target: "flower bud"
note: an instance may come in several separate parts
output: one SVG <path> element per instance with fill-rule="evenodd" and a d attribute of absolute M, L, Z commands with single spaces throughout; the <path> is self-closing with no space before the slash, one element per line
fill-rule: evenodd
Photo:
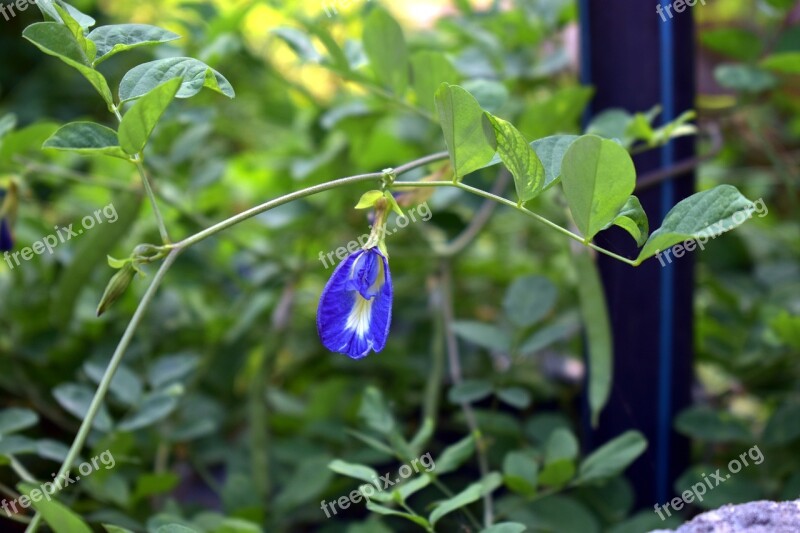
<path fill-rule="evenodd" d="M 111 279 L 108 284 L 97 310 L 97 317 L 101 316 L 106 311 L 124 294 L 136 274 L 136 270 L 133 264 L 129 262 L 124 265 Z"/>

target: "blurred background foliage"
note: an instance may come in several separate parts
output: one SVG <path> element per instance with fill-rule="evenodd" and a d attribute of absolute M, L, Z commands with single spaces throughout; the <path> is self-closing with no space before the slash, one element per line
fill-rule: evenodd
<path fill-rule="evenodd" d="M 325 352 L 316 338 L 316 301 L 330 273 L 317 259 L 365 233 L 369 221 L 352 207 L 365 188 L 354 186 L 309 198 L 270 212 L 190 249 L 173 268 L 138 333 L 90 439 L 90 450 L 112 450 L 118 465 L 66 490 L 61 499 L 90 520 L 155 532 L 164 523 L 184 523 L 199 531 L 317 531 L 359 533 L 418 529 L 401 518 L 371 513 L 359 504 L 327 520 L 318 503 L 348 494 L 358 483 L 327 468 L 335 458 L 389 472 L 402 464 L 373 441 L 418 436 L 415 453 L 457 453 L 456 465 L 443 479 L 455 494 L 486 474 L 472 451 L 452 447 L 470 434 L 459 403 L 472 403 L 491 471 L 504 472 L 504 487 L 494 493 L 496 519 L 524 523 L 531 531 L 635 533 L 664 525 L 649 509 L 635 514 L 633 490 L 621 475 L 576 488 L 565 487 L 578 467 L 584 363 L 575 269 L 568 241 L 512 212 L 498 209 L 471 245 L 453 258 L 436 257 L 433 248 L 462 234 L 481 207 L 481 201 L 447 190 L 404 198 L 410 207 L 427 200 L 434 216 L 388 238 L 395 292 L 392 332 L 386 350 L 357 363 Z M 697 445 L 693 470 L 712 471 L 756 443 L 767 460 L 713 491 L 701 506 L 768 498 L 796 498 L 800 492 L 800 362 L 800 226 L 797 215 L 800 144 L 800 71 L 760 64 L 769 53 L 800 52 L 800 14 L 792 2 L 725 0 L 692 9 L 698 21 L 698 126 L 719 128 L 725 140 L 717 156 L 699 168 L 699 189 L 732 182 L 750 199 L 762 198 L 770 212 L 698 251 L 696 404 L 674 422 Z M 230 101 L 210 92 L 172 104 L 149 149 L 148 160 L 173 235 L 186 235 L 245 208 L 310 184 L 398 165 L 445 147 L 423 95 L 397 98 L 362 80 L 346 80 L 314 58 L 325 49 L 315 30 L 328 30 L 358 72 L 370 69 L 360 41 L 366 15 L 378 2 L 239 1 L 75 1 L 75 6 L 104 23 L 153 23 L 185 36 L 181 41 L 118 56 L 100 67 L 114 85 L 132 66 L 154 58 L 188 54 L 222 71 L 238 92 Z M 60 122 L 85 118 L 108 123 L 112 118 L 84 79 L 21 39 L 22 28 L 41 17 L 33 8 L 0 26 L 0 116 L 14 112 L 18 125 L 0 140 L 0 180 L 19 179 L 21 199 L 15 237 L 23 247 L 113 201 L 122 217 L 13 270 L 0 261 L 0 389 L 9 424 L 2 429 L 0 456 L 17 458 L 42 480 L 58 469 L 104 368 L 144 289 L 143 279 L 104 317 L 95 319 L 95 307 L 111 274 L 104 256 L 126 256 L 137 243 L 158 241 L 157 229 L 130 165 L 108 158 L 89 159 L 39 149 Z M 593 90 L 577 85 L 576 6 L 565 0 L 486 2 L 385 2 L 402 24 L 411 52 L 439 51 L 451 61 L 454 79 L 477 94 L 485 108 L 514 122 L 529 139 L 580 131 L 580 119 Z M 458 339 L 464 381 L 454 385 L 446 367 L 446 334 L 450 320 Z M 564 222 L 563 201 L 553 190 L 534 201 L 533 210 Z M 467 512 L 443 517 L 441 531 L 472 527 Z M 423 509 L 444 495 L 428 488 L 410 497 L 415 509 Z M 499 179 L 496 166 L 470 178 L 488 190 Z M 391 416 L 395 426 L 383 436 L 375 420 Z M 2 468 L 3 487 L 17 484 L 15 472 Z M 712 148 L 701 135 L 700 151 Z"/>

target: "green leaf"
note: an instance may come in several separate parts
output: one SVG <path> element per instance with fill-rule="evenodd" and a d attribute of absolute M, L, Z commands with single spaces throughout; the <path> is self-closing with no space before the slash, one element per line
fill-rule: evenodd
<path fill-rule="evenodd" d="M 152 387 L 158 389 L 164 389 L 174 384 L 181 382 L 191 375 L 200 364 L 198 356 L 191 353 L 180 353 L 178 354 L 162 357 L 153 363 L 148 370 L 148 380 Z"/>
<path fill-rule="evenodd" d="M 356 438 L 371 448 L 388 456 L 394 456 L 395 452 L 390 446 L 375 438 L 362 432 L 348 429 L 347 433 Z"/>
<path fill-rule="evenodd" d="M 677 431 L 696 440 L 714 443 L 743 442 L 749 442 L 754 438 L 743 421 L 727 411 L 713 409 L 707 406 L 693 406 L 682 411 L 675 419 L 674 424 Z"/>
<path fill-rule="evenodd" d="M 526 409 L 530 406 L 531 400 L 531 394 L 525 389 L 521 387 L 508 387 L 496 391 L 496 396 L 503 402 L 519 409 Z"/>
<path fill-rule="evenodd" d="M 125 114 L 121 122 L 119 130 L 119 139 L 120 145 L 124 151 L 131 155 L 139 154 L 144 148 L 151 134 L 165 111 L 174 98 L 183 82 L 181 78 L 174 78 L 158 86 L 139 99 Z"/>
<path fill-rule="evenodd" d="M 174 57 L 149 62 L 135 67 L 125 74 L 120 84 L 119 93 L 120 99 L 123 103 L 143 96 L 162 84 L 163 80 L 181 77 L 183 82 L 175 98 L 189 98 L 197 94 L 205 87 L 231 98 L 235 98 L 235 92 L 226 78 L 221 74 L 201 61 L 187 57 Z"/>
<path fill-rule="evenodd" d="M 386 435 L 390 434 L 395 428 L 395 423 L 394 418 L 386 403 L 382 393 L 376 388 L 371 386 L 366 389 L 363 397 L 359 412 L 359 416 L 369 428 L 381 434 Z"/>
<path fill-rule="evenodd" d="M 119 53 L 140 47 L 173 41 L 181 38 L 181 36 L 165 29 L 151 25 L 141 24 L 119 24 L 99 27 L 90 32 L 87 37 L 96 44 L 97 56 L 92 65 L 95 66 Z"/>
<path fill-rule="evenodd" d="M 545 169 L 545 178 L 543 186 L 543 190 L 547 190 L 558 182 L 561 177 L 561 169 L 564 156 L 571 145 L 575 141 L 579 138 L 577 135 L 555 135 L 534 141 L 531 145 L 536 152 Z"/>
<path fill-rule="evenodd" d="M 451 512 L 466 506 L 478 500 L 485 494 L 490 493 L 497 489 L 502 483 L 502 476 L 498 473 L 494 472 L 489 474 L 482 480 L 472 484 L 462 491 L 451 498 L 438 503 L 430 515 L 428 520 L 433 527 L 443 517 Z"/>
<path fill-rule="evenodd" d="M 406 501 L 409 497 L 430 485 L 434 478 L 430 475 L 423 474 L 408 481 L 404 481 L 399 487 L 393 490 L 392 494 L 392 498 L 398 497 L 401 501 Z"/>
<path fill-rule="evenodd" d="M 576 469 L 575 461 L 571 459 L 558 459 L 545 465 L 539 475 L 539 482 L 544 485 L 554 488 L 558 488 L 562 487 L 574 477 Z"/>
<path fill-rule="evenodd" d="M 577 313 L 571 311 L 560 316 L 553 322 L 537 330 L 521 344 L 517 351 L 520 355 L 525 356 L 534 354 L 550 346 L 556 342 L 568 339 L 580 330 L 580 320 Z"/>
<path fill-rule="evenodd" d="M 292 49 L 302 60 L 313 63 L 321 63 L 322 57 L 314 45 L 308 34 L 296 28 L 286 27 L 279 27 L 270 32 L 288 44 Z"/>
<path fill-rule="evenodd" d="M 384 193 L 379 190 L 372 190 L 363 194 L 360 198 L 354 209 L 372 209 L 375 205 L 375 204 L 379 199 L 384 197 Z"/>
<path fill-rule="evenodd" d="M 586 133 L 600 136 L 609 139 L 617 139 L 623 142 L 627 146 L 625 142 L 626 134 L 629 126 L 633 119 L 632 115 L 624 109 L 620 109 L 613 108 L 604 111 L 595 116 L 587 127 Z"/>
<path fill-rule="evenodd" d="M 176 474 L 171 472 L 163 473 L 153 473 L 145 472 L 139 474 L 136 479 L 136 483 L 131 500 L 135 502 L 151 496 L 168 493 L 174 489 L 180 482 L 180 477 Z"/>
<path fill-rule="evenodd" d="M 514 325 L 520 328 L 527 328 L 539 322 L 552 311 L 558 294 L 556 286 L 546 277 L 533 275 L 518 278 L 507 288 L 503 302 L 503 309 L 506 316 Z"/>
<path fill-rule="evenodd" d="M 283 513 L 315 500 L 319 502 L 318 498 L 331 483 L 335 476 L 327 467 L 331 460 L 330 456 L 322 455 L 308 457 L 309 453 L 305 453 L 298 466 L 287 476 L 288 480 L 283 483 L 284 488 L 274 499 L 274 507 L 276 511 Z M 251 478 L 251 473 L 246 476 L 243 472 L 241 481 L 245 483 Z M 250 497 L 250 491 L 238 493 L 243 497 Z M 250 500 L 256 506 L 258 499 Z"/>
<path fill-rule="evenodd" d="M 574 460 L 578 454 L 578 442 L 572 431 L 567 428 L 560 427 L 553 430 L 548 437 L 545 452 L 545 464 L 547 464 L 565 459 Z"/>
<path fill-rule="evenodd" d="M 36 452 L 38 456 L 44 459 L 51 460 L 63 464 L 67 457 L 69 452 L 69 447 L 61 442 L 49 439 L 43 439 L 36 442 Z M 76 459 L 76 463 L 80 463 L 81 459 Z"/>
<path fill-rule="evenodd" d="M 134 431 L 151 426 L 163 420 L 175 411 L 178 405 L 178 398 L 172 393 L 168 391 L 159 391 L 145 396 L 141 404 L 135 411 L 124 418 L 118 425 L 118 429 L 122 431 Z"/>
<path fill-rule="evenodd" d="M 436 474 L 441 475 L 455 471 L 463 465 L 475 452 L 475 438 L 470 435 L 447 447 L 436 461 Z"/>
<path fill-rule="evenodd" d="M 40 22 L 28 26 L 23 32 L 23 37 L 28 40 L 45 53 L 58 58 L 79 71 L 95 88 L 109 107 L 113 106 L 113 98 L 105 77 L 99 72 L 93 69 L 89 59 L 79 43 L 67 27 L 57 22 Z"/>
<path fill-rule="evenodd" d="M 12 435 L 0 436 L 0 456 L 4 456 L 30 454 L 36 453 L 38 449 L 37 442 L 32 439 L 19 435 L 10 434 Z"/>
<path fill-rule="evenodd" d="M 134 533 L 131 530 L 121 527 L 110 524 L 104 524 L 106 523 L 102 524 L 103 528 L 108 532 L 106 533 Z"/>
<path fill-rule="evenodd" d="M 84 33 L 84 28 L 69 14 L 67 10 L 56 3 L 54 6 L 62 20 L 64 25 L 69 29 L 90 62 L 92 62 L 96 56 L 96 46 L 92 41 L 87 39 Z"/>
<path fill-rule="evenodd" d="M 44 495 L 41 488 L 31 483 L 22 483 L 17 486 L 20 492 L 30 498 L 33 507 L 42 517 L 45 523 L 53 529 L 54 533 L 92 533 L 91 529 L 83 519 L 58 501 Z"/>
<path fill-rule="evenodd" d="M 527 517 L 530 522 L 536 526 L 534 532 L 573 533 L 599 533 L 604 530 L 601 526 L 597 516 L 578 499 L 560 495 L 551 495 L 532 502 L 525 507 L 525 513 L 519 517 Z M 641 533 L 646 530 L 640 530 L 635 533 Z"/>
<path fill-rule="evenodd" d="M 545 191 L 560 181 L 562 162 L 566 152 L 573 142 L 580 137 L 576 135 L 555 135 L 534 141 L 530 144 L 536 153 L 545 170 L 545 176 L 542 190 Z M 484 168 L 501 163 L 501 159 L 498 153 Z"/>
<path fill-rule="evenodd" d="M 498 328 L 492 325 L 474 321 L 456 321 L 452 326 L 454 332 L 461 338 L 486 349 L 504 352 L 510 350 L 510 342 L 507 334 Z"/>
<path fill-rule="evenodd" d="M 449 401 L 454 404 L 469 403 L 473 403 L 481 400 L 489 396 L 492 392 L 492 384 L 483 380 L 467 380 L 454 386 L 449 390 L 448 397 Z"/>
<path fill-rule="evenodd" d="M 494 135 L 494 129 L 491 123 L 473 96 L 461 87 L 447 84 L 442 84 L 437 91 L 435 97 L 436 105 L 454 173 L 458 181 L 466 175 L 485 166 L 492 158 L 496 150 L 496 145 L 490 142 Z"/>
<path fill-rule="evenodd" d="M 111 128 L 92 122 L 72 122 L 63 126 L 44 142 L 41 148 L 75 152 L 85 155 L 105 155 L 129 160 L 129 156 L 120 148 L 117 133 Z"/>
<path fill-rule="evenodd" d="M 177 524 L 168 524 L 160 526 L 156 529 L 155 533 L 202 533 L 197 529 L 188 527 L 183 525 Z"/>
<path fill-rule="evenodd" d="M 763 59 L 760 64 L 763 67 L 778 72 L 786 74 L 800 74 L 800 52 L 783 52 L 770 55 Z"/>
<path fill-rule="evenodd" d="M 743 61 L 752 61 L 756 59 L 761 55 L 763 46 L 762 40 L 759 36 L 752 32 L 744 29 L 731 27 L 723 27 L 703 31 L 698 35 L 703 46 L 723 55 L 735 59 Z"/>
<path fill-rule="evenodd" d="M 627 231 L 636 241 L 639 247 L 643 246 L 647 240 L 649 235 L 649 225 L 646 213 L 644 211 L 639 200 L 636 196 L 630 196 L 628 200 L 614 220 L 602 229 L 607 229 L 613 225 L 619 226 Z"/>
<path fill-rule="evenodd" d="M 379 8 L 373 10 L 366 19 L 363 34 L 364 49 L 379 82 L 388 87 L 398 96 L 404 95 L 408 85 L 408 74 L 409 68 L 408 51 L 401 27 L 388 12 L 383 9 Z"/>
<path fill-rule="evenodd" d="M 587 392 L 592 425 L 597 426 L 599 415 L 608 400 L 612 383 L 613 340 L 604 290 L 597 267 L 591 256 L 584 250 L 578 250 L 573 255 L 579 278 L 578 289 L 581 314 L 586 334 L 585 348 L 587 352 L 588 364 Z"/>
<path fill-rule="evenodd" d="M 558 89 L 542 98 L 530 102 L 526 101 L 524 109 L 515 123 L 518 128 L 527 138 L 540 139 L 562 133 L 578 131 L 580 120 L 594 92 L 594 88 L 579 86 L 558 87 Z M 560 163 L 559 161 L 558 169 L 560 173 Z"/>
<path fill-rule="evenodd" d="M 335 71 L 341 75 L 349 74 L 350 70 L 350 64 L 344 52 L 336 41 L 327 30 L 325 25 L 309 23 L 307 30 L 319 39 L 330 55 L 330 57 L 326 59 L 326 63 Z"/>
<path fill-rule="evenodd" d="M 425 109 L 432 112 L 436 111 L 435 94 L 441 83 L 458 83 L 460 75 L 443 53 L 435 51 L 422 51 L 414 54 L 411 58 L 413 88 L 416 94 L 418 104 Z"/>
<path fill-rule="evenodd" d="M 617 216 L 634 190 L 636 177 L 635 167 L 629 153 L 616 142 L 592 135 L 586 135 L 573 142 L 564 157 L 562 165 L 562 181 L 565 195 L 576 224 L 586 240 L 590 240 Z"/>
<path fill-rule="evenodd" d="M 735 228 L 751 217 L 756 208 L 754 204 L 746 198 L 732 185 L 720 185 L 712 189 L 697 193 L 681 201 L 668 212 L 660 228 L 652 233 L 640 253 L 636 261 L 638 263 L 679 243 L 686 241 L 696 241 L 701 248 L 707 241 Z"/>
<path fill-rule="evenodd" d="M 510 95 L 508 90 L 505 85 L 497 81 L 482 79 L 472 79 L 464 82 L 461 86 L 475 98 L 481 108 L 490 113 L 498 112 L 507 102 Z"/>
<path fill-rule="evenodd" d="M 521 205 L 534 198 L 541 192 L 544 182 L 545 170 L 536 153 L 523 136 L 512 124 L 487 113 L 488 118 L 492 124 L 494 132 L 489 141 L 493 138 L 496 140 L 497 151 L 501 159 L 513 176 L 518 198 L 518 203 Z"/>
<path fill-rule="evenodd" d="M 534 496 L 538 484 L 539 466 L 531 453 L 522 451 L 512 451 L 506 455 L 503 462 L 504 482 L 509 489 L 515 492 L 528 496 Z"/>
<path fill-rule="evenodd" d="M 28 409 L 20 408 L 8 408 L 0 411 L 0 436 L 11 434 L 33 426 L 38 423 L 39 417 L 35 412 Z"/>
<path fill-rule="evenodd" d="M 520 523 L 514 522 L 501 522 L 493 525 L 480 531 L 480 533 L 522 533 L 528 530 L 526 525 Z"/>
<path fill-rule="evenodd" d="M 423 448 L 431 439 L 435 430 L 435 422 L 427 416 L 416 434 L 412 439 L 409 445 L 414 452 L 414 456 L 419 456 L 422 452 Z"/>
<path fill-rule="evenodd" d="M 16 128 L 17 124 L 17 116 L 12 113 L 3 115 L 0 119 L 0 145 L 3 138 L 10 133 Z"/>
<path fill-rule="evenodd" d="M 378 477 L 378 473 L 369 466 L 351 463 L 350 463 L 337 459 L 332 461 L 328 464 L 328 468 L 334 472 L 369 483 L 374 483 Z"/>
<path fill-rule="evenodd" d="M 613 477 L 620 474 L 646 450 L 647 443 L 644 437 L 640 432 L 631 430 L 626 432 L 597 449 L 582 462 L 579 469 L 579 481 L 583 483 Z"/>
<path fill-rule="evenodd" d="M 369 511 L 386 516 L 394 516 L 401 517 L 413 522 L 428 531 L 430 531 L 430 523 L 423 517 L 404 512 L 398 511 L 382 505 L 369 501 L 366 506 Z"/>
<path fill-rule="evenodd" d="M 61 406 L 72 415 L 81 420 L 85 418 L 95 392 L 87 386 L 68 383 L 57 386 L 53 391 L 53 395 Z M 112 420 L 104 404 L 101 406 L 93 422 L 93 427 L 98 430 L 104 432 L 110 431 L 112 427 Z"/>
<path fill-rule="evenodd" d="M 78 22 L 83 29 L 86 29 L 96 24 L 95 19 L 81 12 L 76 8 L 65 2 L 49 0 L 37 0 L 36 4 L 44 14 L 48 16 L 57 22 L 62 23 L 62 19 L 59 13 L 56 9 L 56 4 L 66 10 L 72 18 Z"/>
<path fill-rule="evenodd" d="M 714 72 L 715 79 L 722 87 L 742 92 L 758 93 L 772 88 L 777 84 L 777 79 L 771 73 L 754 66 L 739 64 L 724 64 L 718 66 Z"/>

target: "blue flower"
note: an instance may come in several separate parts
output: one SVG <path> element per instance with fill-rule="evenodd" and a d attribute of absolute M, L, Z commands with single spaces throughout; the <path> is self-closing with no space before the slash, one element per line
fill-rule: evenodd
<path fill-rule="evenodd" d="M 322 293 L 317 315 L 317 327 L 320 338 L 324 346 L 331 351 L 345 354 L 354 359 L 364 358 L 372 351 L 379 352 L 384 348 L 390 327 L 392 299 L 393 295 L 391 278 L 387 258 L 375 247 L 354 252 L 337 266 Z"/>
<path fill-rule="evenodd" d="M 11 208 L 10 204 L 13 199 L 13 195 L 7 195 L 7 191 L 3 189 L 0 189 L 0 252 L 12 251 L 14 242 L 11 230 L 10 212 Z"/>
<path fill-rule="evenodd" d="M 12 234 L 11 233 L 10 225 L 5 217 L 0 220 L 0 252 L 12 251 L 14 243 Z"/>

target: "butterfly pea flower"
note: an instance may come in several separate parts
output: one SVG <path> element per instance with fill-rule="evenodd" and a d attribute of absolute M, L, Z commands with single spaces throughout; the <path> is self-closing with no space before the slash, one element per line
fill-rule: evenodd
<path fill-rule="evenodd" d="M 16 209 L 16 192 L 13 183 L 8 190 L 4 189 L 0 189 L 0 252 L 7 252 L 13 249 L 14 242 L 12 230 Z"/>
<path fill-rule="evenodd" d="M 387 257 L 376 246 L 354 252 L 337 266 L 322 293 L 317 315 L 317 327 L 320 338 L 324 346 L 331 351 L 344 354 L 354 359 L 359 359 L 368 355 L 371 351 L 380 352 L 386 344 L 391 321 L 393 290 Z"/>

